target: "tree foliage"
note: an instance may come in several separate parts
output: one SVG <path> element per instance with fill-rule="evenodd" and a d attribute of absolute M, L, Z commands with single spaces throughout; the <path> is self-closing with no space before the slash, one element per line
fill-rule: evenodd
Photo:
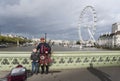
<path fill-rule="evenodd" d="M 20 44 L 27 43 L 25 42 L 30 42 L 32 41 L 26 38 L 16 37 L 10 37 L 4 36 L 0 36 L 0 43 L 9 43 L 16 44 L 18 40 Z"/>
<path fill-rule="evenodd" d="M 80 41 L 77 41 L 76 44 L 80 45 L 81 44 Z"/>

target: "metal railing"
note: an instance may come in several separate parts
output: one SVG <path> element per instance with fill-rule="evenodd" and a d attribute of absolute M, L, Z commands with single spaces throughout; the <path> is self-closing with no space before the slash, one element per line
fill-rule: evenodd
<path fill-rule="evenodd" d="M 88 51 L 72 51 L 74 52 L 69 51 L 67 52 L 55 52 L 53 53 L 51 59 L 52 57 L 52 63 L 50 67 L 52 69 L 63 69 L 80 68 L 85 68 L 90 66 L 91 63 L 93 66 L 93 67 L 114 66 L 120 66 L 120 51 L 95 51 L 97 52 L 91 51 L 92 52 Z M 31 63 L 30 56 L 31 52 L 6 52 L 2 51 L 4 52 L 0 52 L 0 71 L 3 70 L 9 70 L 16 66 L 16 65 L 21 64 L 28 69 L 31 69 Z"/>

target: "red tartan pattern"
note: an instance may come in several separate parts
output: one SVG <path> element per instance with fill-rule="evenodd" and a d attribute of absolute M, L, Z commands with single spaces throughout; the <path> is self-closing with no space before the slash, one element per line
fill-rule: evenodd
<path fill-rule="evenodd" d="M 51 63 L 51 58 L 47 55 L 49 54 L 41 54 L 40 57 L 40 63 L 39 61 L 40 65 L 49 65 L 47 64 Z M 42 56 L 43 59 L 41 59 Z"/>

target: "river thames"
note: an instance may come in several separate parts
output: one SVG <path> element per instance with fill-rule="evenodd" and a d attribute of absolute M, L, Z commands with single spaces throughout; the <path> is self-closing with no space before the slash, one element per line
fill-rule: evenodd
<path fill-rule="evenodd" d="M 91 47 L 83 48 L 82 49 L 75 47 L 73 47 L 69 48 L 71 47 L 66 47 L 55 45 L 53 46 L 52 47 L 52 51 L 112 51 L 110 50 L 104 49 Z M 36 47 L 32 46 L 27 46 L 25 47 L 12 47 L 4 48 L 0 48 L 0 51 L 32 51 L 32 49 Z"/>

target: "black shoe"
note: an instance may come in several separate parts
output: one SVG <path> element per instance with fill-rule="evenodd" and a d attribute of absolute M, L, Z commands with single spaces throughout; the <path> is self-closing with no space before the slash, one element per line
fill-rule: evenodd
<path fill-rule="evenodd" d="M 32 75 L 33 75 L 33 73 L 29 74 Z"/>
<path fill-rule="evenodd" d="M 45 72 L 43 71 L 40 73 L 43 74 Z"/>
<path fill-rule="evenodd" d="M 31 72 L 31 75 L 34 75 L 34 72 Z"/>
<path fill-rule="evenodd" d="M 48 71 L 46 71 L 45 74 L 48 74 Z"/>
<path fill-rule="evenodd" d="M 36 71 L 35 73 L 37 76 L 38 72 L 38 71 Z"/>

